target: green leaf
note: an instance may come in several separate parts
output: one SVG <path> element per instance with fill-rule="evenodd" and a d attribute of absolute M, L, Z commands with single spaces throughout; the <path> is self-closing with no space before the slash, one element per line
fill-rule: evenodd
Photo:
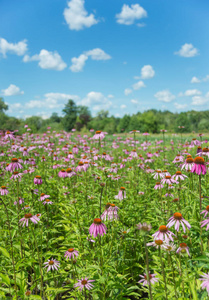
<path fill-rule="evenodd" d="M 0 250 L 5 257 L 10 258 L 10 256 L 8 252 L 5 248 L 1 247 L 0 246 Z"/>
<path fill-rule="evenodd" d="M 8 286 L 10 286 L 10 280 L 8 276 L 9 275 L 7 275 L 0 273 L 0 278 L 1 278 L 3 283 L 4 283 Z"/>

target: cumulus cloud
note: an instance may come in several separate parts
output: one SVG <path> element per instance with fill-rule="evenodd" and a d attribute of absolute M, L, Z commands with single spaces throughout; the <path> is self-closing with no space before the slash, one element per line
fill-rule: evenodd
<path fill-rule="evenodd" d="M 138 4 L 132 4 L 131 6 L 124 4 L 120 13 L 118 14 L 116 14 L 117 23 L 125 25 L 131 25 L 137 20 L 147 17 L 147 13 L 145 9 Z"/>
<path fill-rule="evenodd" d="M 170 102 L 175 99 L 175 96 L 168 90 L 161 90 L 163 91 L 159 91 L 154 95 L 155 99 L 156 97 L 158 101 L 161 101 L 166 103 Z"/>
<path fill-rule="evenodd" d="M 196 77 L 194 77 L 196 76 L 192 77 L 191 82 L 192 83 L 200 83 L 200 80 Z"/>
<path fill-rule="evenodd" d="M 88 28 L 98 23 L 99 21 L 96 19 L 95 18 L 94 14 L 88 14 L 88 13 L 85 9 L 84 4 L 85 4 L 84 0 L 72 0 L 68 2 L 68 8 L 65 8 L 64 11 L 64 17 L 69 27 L 69 29 L 74 30 L 81 30 L 85 28 L 86 27 Z"/>
<path fill-rule="evenodd" d="M 0 53 L 4 56 L 2 57 L 6 58 L 6 54 L 9 53 L 15 54 L 19 56 L 21 56 L 25 54 L 28 49 L 27 46 L 27 40 L 23 40 L 17 43 L 10 43 L 5 39 L 4 38 L 0 38 Z"/>
<path fill-rule="evenodd" d="M 122 109 L 124 109 L 128 107 L 124 104 L 123 104 L 119 107 Z"/>
<path fill-rule="evenodd" d="M 91 91 L 93 92 L 89 92 L 82 100 L 77 103 L 80 105 L 85 105 L 83 106 L 93 107 L 91 108 L 95 111 L 98 111 L 102 109 L 108 110 L 109 109 L 112 107 L 112 102 L 100 92 L 99 92 Z"/>
<path fill-rule="evenodd" d="M 205 75 L 207 76 L 202 79 L 204 82 L 205 82 L 209 81 L 209 75 Z"/>
<path fill-rule="evenodd" d="M 78 57 L 74 57 L 71 59 L 72 65 L 70 66 L 70 70 L 73 72 L 81 72 L 83 69 L 85 65 L 85 64 L 89 57 L 93 60 L 107 60 L 111 59 L 111 56 L 106 53 L 101 49 L 100 48 L 96 48 L 85 52 Z"/>
<path fill-rule="evenodd" d="M 66 94 L 60 93 L 47 93 L 44 95 L 44 99 L 40 100 L 31 100 L 25 104 L 25 107 L 28 108 L 32 109 L 33 108 L 41 108 L 52 109 L 57 108 L 64 107 L 64 104 L 70 99 L 77 101 L 80 99 L 77 95 Z"/>
<path fill-rule="evenodd" d="M 176 108 L 177 109 L 183 109 L 187 107 L 189 105 L 185 104 L 174 103 L 174 105 Z"/>
<path fill-rule="evenodd" d="M 47 69 L 61 71 L 67 67 L 67 64 L 63 61 L 61 57 L 56 51 L 52 52 L 48 51 L 49 50 L 42 49 L 39 54 L 34 55 L 30 57 L 29 55 L 25 55 L 23 59 L 23 60 L 25 63 L 33 61 L 39 61 L 38 65 L 43 69 Z"/>
<path fill-rule="evenodd" d="M 23 107 L 21 103 L 14 103 L 10 104 L 6 102 L 6 103 L 9 107 L 8 112 L 11 113 L 16 112 L 21 113 L 24 111 L 21 110 Z"/>
<path fill-rule="evenodd" d="M 2 89 L 1 91 L 4 97 L 5 96 L 9 96 L 20 95 L 24 94 L 24 91 L 21 91 L 20 88 L 13 84 L 9 84 L 11 85 L 6 89 Z"/>
<path fill-rule="evenodd" d="M 132 85 L 132 86 L 134 90 L 138 90 L 142 88 L 146 87 L 146 86 L 143 81 L 138 81 L 138 82 Z"/>
<path fill-rule="evenodd" d="M 205 97 L 200 96 L 196 96 L 192 97 L 192 102 L 191 104 L 195 106 L 200 106 L 206 104 L 208 101 L 209 103 L 209 94 L 208 92 L 205 96 Z"/>
<path fill-rule="evenodd" d="M 124 94 L 127 96 L 132 93 L 132 89 L 127 88 L 124 90 Z"/>
<path fill-rule="evenodd" d="M 132 99 L 131 102 L 132 104 L 137 105 L 138 104 L 138 100 L 134 99 Z"/>
<path fill-rule="evenodd" d="M 193 57 L 198 55 L 199 54 L 199 50 L 196 48 L 191 44 L 185 43 L 181 48 L 180 50 L 174 53 L 174 54 L 184 57 Z"/>
<path fill-rule="evenodd" d="M 146 65 L 142 67 L 141 72 L 141 78 L 144 79 L 149 79 L 154 77 L 155 73 L 155 72 L 152 66 L 150 65 Z"/>
<path fill-rule="evenodd" d="M 201 95 L 202 94 L 201 91 L 200 91 L 196 89 L 192 89 L 190 90 L 186 90 L 184 94 L 186 96 L 190 96 Z"/>

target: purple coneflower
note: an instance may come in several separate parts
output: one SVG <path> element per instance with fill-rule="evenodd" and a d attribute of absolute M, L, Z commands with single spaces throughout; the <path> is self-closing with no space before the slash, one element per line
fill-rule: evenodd
<path fill-rule="evenodd" d="M 34 184 L 39 185 L 41 185 L 43 182 L 41 176 L 37 175 L 38 176 L 35 176 L 34 180 Z"/>
<path fill-rule="evenodd" d="M 171 236 L 175 236 L 175 234 L 168 230 L 167 226 L 163 225 L 162 224 L 159 228 L 159 230 L 152 235 L 154 238 L 155 239 L 164 240 L 162 241 L 166 240 L 164 241 L 172 240 L 173 242 L 173 237 Z"/>
<path fill-rule="evenodd" d="M 183 228 L 183 231 L 186 232 L 185 226 L 183 225 L 187 225 L 186 226 L 190 231 L 191 225 L 187 222 L 189 221 L 187 221 L 183 218 L 181 213 L 176 212 L 169 220 L 169 224 L 168 222 L 167 227 L 172 227 L 175 223 L 175 230 L 179 231 L 180 225 L 181 224 Z"/>
<path fill-rule="evenodd" d="M 89 228 L 89 234 L 95 236 L 93 237 L 97 237 L 97 235 L 99 235 L 103 236 L 103 234 L 106 234 L 107 227 L 103 224 L 101 219 L 99 218 L 95 218 L 94 221 Z"/>
<path fill-rule="evenodd" d="M 198 279 L 203 281 L 201 285 L 201 288 L 204 289 L 205 287 L 208 293 L 209 296 L 209 274 L 203 273 L 203 275 L 201 275 L 203 278 Z"/>
<path fill-rule="evenodd" d="M 26 226 L 27 228 L 29 224 L 29 220 L 33 222 L 35 224 L 37 224 L 40 220 L 35 214 L 34 216 L 30 213 L 24 215 L 26 216 L 18 221 L 21 223 L 22 223 L 23 228 L 26 224 Z"/>
<path fill-rule="evenodd" d="M 91 138 L 94 139 L 99 140 L 100 139 L 101 140 L 105 138 L 105 136 L 104 132 L 100 131 L 96 131 L 96 134 Z"/>
<path fill-rule="evenodd" d="M 50 199 L 46 199 L 43 203 L 43 205 L 48 204 L 46 205 L 53 204 L 53 203 Z"/>
<path fill-rule="evenodd" d="M 171 177 L 171 176 L 168 175 L 166 176 L 161 180 L 162 184 L 168 183 L 166 184 L 178 183 L 176 180 Z"/>
<path fill-rule="evenodd" d="M 194 159 L 194 164 L 191 170 L 192 173 L 196 173 L 198 175 L 205 175 L 207 171 L 206 170 L 205 162 L 203 158 L 199 156 Z"/>
<path fill-rule="evenodd" d="M 77 286 L 79 290 L 82 291 L 84 287 L 85 288 L 89 290 L 93 288 L 94 286 L 90 283 L 96 281 L 94 280 L 89 280 L 88 277 L 83 278 L 85 279 L 81 278 L 81 280 L 78 280 L 78 283 L 74 284 L 75 289 Z"/>
<path fill-rule="evenodd" d="M 69 248 L 65 253 L 64 257 L 71 259 L 72 258 L 73 259 L 80 254 L 79 253 L 79 252 L 73 248 Z"/>
<path fill-rule="evenodd" d="M 161 189 L 165 186 L 159 182 L 156 182 L 155 187 L 154 185 L 154 189 L 157 189 L 155 190 L 160 189 Z"/>
<path fill-rule="evenodd" d="M 206 230 L 206 232 L 209 228 L 209 218 L 207 218 L 201 222 L 201 227 L 203 227 L 207 225 Z"/>
<path fill-rule="evenodd" d="M 143 287 L 144 285 L 148 285 L 147 275 L 144 273 L 144 275 L 139 275 L 142 279 L 137 282 L 139 283 L 143 283 Z M 149 275 L 150 283 L 153 284 L 159 281 L 159 279 L 155 277 L 157 274 L 150 274 L 149 272 Z"/>
<path fill-rule="evenodd" d="M 114 205 L 116 204 L 108 203 L 106 204 L 106 208 L 105 210 L 101 216 L 101 219 L 106 221 L 106 217 L 109 220 L 115 220 L 113 219 L 117 220 L 119 218 L 118 213 L 119 208 L 116 206 Z"/>
<path fill-rule="evenodd" d="M 207 208 L 200 213 L 201 214 L 205 213 L 204 214 L 204 219 L 206 217 L 209 212 L 209 205 L 205 207 Z"/>
<path fill-rule="evenodd" d="M 42 201 L 50 197 L 50 195 L 46 195 L 45 193 L 41 193 L 40 197 L 40 201 Z"/>
<path fill-rule="evenodd" d="M 19 163 L 17 158 L 12 158 L 11 162 L 6 168 L 6 170 L 11 172 L 15 171 L 15 169 L 19 170 L 17 169 L 22 169 L 22 167 L 20 163 Z"/>
<path fill-rule="evenodd" d="M 164 241 L 160 240 L 154 240 L 153 242 L 147 243 L 147 246 L 152 246 L 157 248 L 161 247 L 160 248 L 164 245 Z"/>
<path fill-rule="evenodd" d="M 184 167 L 187 171 L 192 169 L 193 165 L 194 165 L 194 161 L 192 157 L 189 155 L 188 155 L 186 160 L 181 166 L 182 171 L 184 169 Z"/>
<path fill-rule="evenodd" d="M 59 171 L 58 175 L 60 178 L 64 178 L 68 177 L 68 176 L 65 169 L 61 169 L 61 171 Z"/>
<path fill-rule="evenodd" d="M 181 253 L 179 254 L 183 253 L 182 254 L 186 252 L 187 252 L 187 253 L 190 257 L 189 248 L 186 243 L 180 243 L 180 245 L 176 252 L 177 253 Z"/>
<path fill-rule="evenodd" d="M 0 191 L 0 193 L 3 197 L 3 195 L 7 195 L 9 192 L 6 186 L 1 186 Z"/>
<path fill-rule="evenodd" d="M 115 199 L 122 200 L 126 198 L 126 196 L 125 187 L 120 187 L 120 191 L 119 191 L 118 195 L 115 196 Z"/>
<path fill-rule="evenodd" d="M 183 181 L 185 178 L 189 178 L 187 176 L 181 173 L 181 171 L 177 171 L 176 174 L 173 175 L 172 178 L 178 181 L 179 179 Z"/>
<path fill-rule="evenodd" d="M 54 270 L 58 270 L 58 269 L 60 266 L 59 260 L 58 262 L 57 260 L 52 258 L 52 259 L 47 261 L 47 262 L 44 263 L 45 267 L 44 268 L 48 267 L 47 271 L 48 273 L 51 269 L 52 271 Z"/>

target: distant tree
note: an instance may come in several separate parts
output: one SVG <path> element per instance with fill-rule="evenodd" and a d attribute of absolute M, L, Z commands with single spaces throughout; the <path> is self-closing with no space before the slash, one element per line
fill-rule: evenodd
<path fill-rule="evenodd" d="M 0 97 L 0 112 L 4 112 L 5 111 L 9 109 L 7 108 L 9 108 L 7 104 L 6 105 L 3 99 L 3 98 Z"/>
<path fill-rule="evenodd" d="M 128 129 L 131 117 L 129 115 L 125 115 L 120 119 L 118 127 L 118 131 L 121 132 L 128 131 Z M 134 129 L 133 127 L 132 130 Z"/>
<path fill-rule="evenodd" d="M 86 106 L 79 106 L 77 107 L 78 111 L 79 120 L 82 125 L 81 128 L 89 123 L 91 119 L 91 113 L 88 107 Z"/>
<path fill-rule="evenodd" d="M 75 126 L 76 121 L 77 117 L 78 111 L 77 107 L 75 103 L 71 98 L 66 105 L 64 109 L 62 110 L 64 114 L 64 116 L 62 120 L 63 125 L 65 130 L 68 131 L 72 130 Z"/>
<path fill-rule="evenodd" d="M 54 114 L 53 112 L 50 118 L 50 122 L 56 123 L 60 123 L 61 121 L 61 117 L 59 116 L 58 115 L 55 111 Z"/>

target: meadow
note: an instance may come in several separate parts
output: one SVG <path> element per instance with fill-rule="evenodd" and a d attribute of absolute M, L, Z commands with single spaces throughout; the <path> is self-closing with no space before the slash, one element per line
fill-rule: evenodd
<path fill-rule="evenodd" d="M 82 135 L 75 131 L 69 133 L 47 130 L 43 135 L 33 134 L 26 124 L 25 133 L 11 132 L 2 133 L 0 140 L 0 182 L 0 207 L 1 213 L 0 228 L 1 232 L 0 239 L 0 299 L 80 299 L 106 300 L 117 299 L 202 299 L 209 299 L 209 230 L 208 159 L 209 155 L 207 134 L 170 134 L 163 130 L 156 136 L 134 130 L 128 134 L 109 135 L 105 132 L 92 130 L 87 134 Z"/>

